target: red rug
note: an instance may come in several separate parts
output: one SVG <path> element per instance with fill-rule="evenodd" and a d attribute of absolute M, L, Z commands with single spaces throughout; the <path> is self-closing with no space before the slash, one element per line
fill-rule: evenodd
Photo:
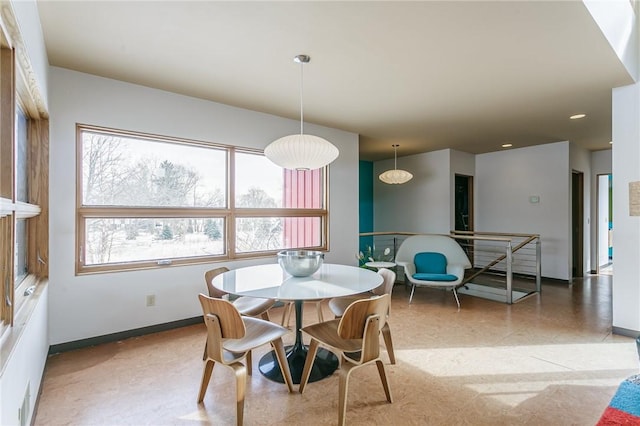
<path fill-rule="evenodd" d="M 620 384 L 608 407 L 605 410 L 596 426 L 623 425 L 640 425 L 640 375 L 636 375 L 628 378 Z"/>

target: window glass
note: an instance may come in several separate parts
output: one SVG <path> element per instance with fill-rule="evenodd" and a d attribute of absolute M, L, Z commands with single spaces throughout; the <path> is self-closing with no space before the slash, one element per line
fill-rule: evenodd
<path fill-rule="evenodd" d="M 243 208 L 279 208 L 283 207 L 283 190 L 284 186 L 283 169 L 272 162 L 262 155 L 257 154 L 237 152 L 235 158 L 235 199 L 236 207 Z"/>
<path fill-rule="evenodd" d="M 16 109 L 16 124 L 15 128 L 16 134 L 16 166 L 15 175 L 16 183 L 16 201 L 28 202 L 27 179 L 27 172 L 28 168 L 27 163 L 28 144 L 27 139 L 27 118 L 23 111 L 18 106 Z"/>
<path fill-rule="evenodd" d="M 27 275 L 28 274 L 27 261 L 27 232 L 26 219 L 16 219 L 15 234 L 14 265 L 14 286 L 17 288 Z"/>
<path fill-rule="evenodd" d="M 81 196 L 77 207 L 79 243 L 77 273 L 150 267 L 175 259 L 181 263 L 200 262 L 248 257 L 252 252 L 261 255 L 287 248 L 307 248 L 326 249 L 327 213 L 324 205 L 325 193 L 325 170 L 301 171 L 285 170 L 269 161 L 262 153 L 229 146 L 78 125 L 78 145 L 82 156 L 78 160 L 78 175 L 83 177 L 77 188 Z M 229 203 L 229 194 L 233 194 L 233 203 Z"/>
<path fill-rule="evenodd" d="M 323 202 L 323 170 L 320 169 L 304 171 L 285 170 L 285 186 L 284 201 L 285 207 L 292 208 L 319 209 L 324 207 Z"/>
<path fill-rule="evenodd" d="M 235 179 L 235 195 L 236 208 L 323 208 L 323 180 L 322 169 L 302 171 L 283 169 L 270 161 L 263 154 L 241 153 L 236 153 L 235 164 L 236 168 Z"/>
<path fill-rule="evenodd" d="M 250 218 L 237 218 L 236 223 L 236 249 L 237 253 L 253 252 L 306 247 L 316 247 L 321 245 L 321 217 L 252 217 Z"/>
<path fill-rule="evenodd" d="M 84 263 L 90 265 L 155 260 L 201 256 L 221 255 L 225 252 L 224 219 L 220 218 L 93 218 L 84 220 L 86 229 Z"/>
<path fill-rule="evenodd" d="M 226 151 L 218 149 L 146 139 L 104 134 L 84 130 L 82 136 L 83 205 L 100 206 L 144 206 L 167 207 L 224 207 L 226 203 Z"/>

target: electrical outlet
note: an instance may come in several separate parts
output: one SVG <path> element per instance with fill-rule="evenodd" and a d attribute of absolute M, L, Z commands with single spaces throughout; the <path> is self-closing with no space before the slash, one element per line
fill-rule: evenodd
<path fill-rule="evenodd" d="M 146 306 L 148 307 L 155 306 L 156 298 L 156 296 L 154 295 L 147 295 L 146 298 Z"/>

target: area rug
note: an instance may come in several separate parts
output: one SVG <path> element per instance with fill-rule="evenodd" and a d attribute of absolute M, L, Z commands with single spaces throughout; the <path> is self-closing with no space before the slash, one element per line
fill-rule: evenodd
<path fill-rule="evenodd" d="M 458 293 L 506 303 L 506 289 L 504 288 L 494 287 L 485 285 L 470 283 L 468 283 L 457 289 Z M 533 292 L 525 292 L 516 290 L 512 290 L 512 303 L 514 303 Z"/>
<path fill-rule="evenodd" d="M 596 426 L 615 425 L 640 425 L 640 375 L 636 375 L 628 378 L 621 383 L 608 406 L 605 410 Z"/>

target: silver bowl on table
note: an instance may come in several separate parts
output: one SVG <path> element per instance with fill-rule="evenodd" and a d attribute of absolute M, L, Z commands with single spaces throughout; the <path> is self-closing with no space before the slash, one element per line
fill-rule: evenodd
<path fill-rule="evenodd" d="M 282 268 L 284 270 L 291 275 L 297 277 L 306 277 L 311 275 L 317 271 L 322 265 L 324 258 L 324 253 L 319 251 L 309 250 L 283 250 L 278 253 L 278 262 Z"/>

